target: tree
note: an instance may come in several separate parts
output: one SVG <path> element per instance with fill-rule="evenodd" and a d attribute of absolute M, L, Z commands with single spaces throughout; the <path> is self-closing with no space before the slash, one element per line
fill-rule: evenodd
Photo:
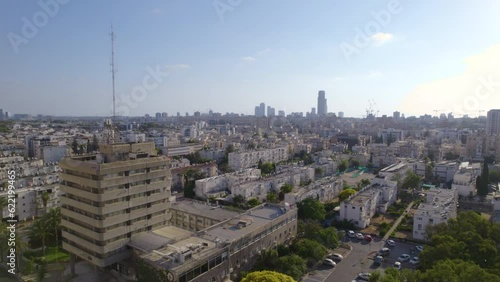
<path fill-rule="evenodd" d="M 480 181 L 478 186 L 478 190 L 477 192 L 479 196 L 484 197 L 488 194 L 489 175 L 489 171 L 488 164 L 486 159 L 484 159 L 483 167 L 482 169 Z"/>
<path fill-rule="evenodd" d="M 74 138 L 71 146 L 72 148 L 73 155 L 74 154 L 78 154 L 78 143 L 76 139 L 77 138 Z"/>
<path fill-rule="evenodd" d="M 276 262 L 276 267 L 278 272 L 282 273 L 291 277 L 297 281 L 301 280 L 300 279 L 307 271 L 306 261 L 298 255 L 292 254 L 293 255 L 283 256 L 278 258 Z"/>
<path fill-rule="evenodd" d="M 48 201 L 50 198 L 50 193 L 46 191 L 42 193 L 41 197 L 42 201 L 45 211 L 45 212 L 47 211 L 47 207 Z"/>
<path fill-rule="evenodd" d="M 327 251 L 325 247 L 318 242 L 314 240 L 306 239 L 301 239 L 293 245 L 293 248 L 297 254 L 301 257 L 305 259 L 312 259 L 316 262 L 322 260 L 325 255 L 326 255 Z"/>
<path fill-rule="evenodd" d="M 316 200 L 312 198 L 308 198 L 298 203 L 297 202 L 298 212 L 298 217 L 301 219 L 324 220 L 324 219 L 326 215 L 326 211 L 323 204 L 317 200 Z"/>
<path fill-rule="evenodd" d="M 240 281 L 243 282 L 297 282 L 293 278 L 285 274 L 273 271 L 257 271 L 249 273 Z"/>
<path fill-rule="evenodd" d="M 348 164 L 347 160 L 342 159 L 339 164 L 338 166 L 338 170 L 341 172 L 343 172 L 347 169 L 348 165 Z"/>
<path fill-rule="evenodd" d="M 341 201 L 341 202 L 348 198 L 352 195 L 356 194 L 357 192 L 356 190 L 349 188 L 341 191 L 338 197 L 339 197 L 339 201 Z"/>
<path fill-rule="evenodd" d="M 282 185 L 280 189 L 281 191 L 282 192 L 286 194 L 286 193 L 290 193 L 293 189 L 293 186 L 291 184 L 287 183 L 283 184 L 285 185 Z"/>
<path fill-rule="evenodd" d="M 271 203 L 275 203 L 279 202 L 278 197 L 276 193 L 272 191 L 270 191 L 266 196 L 266 201 Z"/>
<path fill-rule="evenodd" d="M 233 196 L 233 203 L 238 204 L 240 204 L 244 202 L 244 197 L 241 195 L 237 195 Z"/>
<path fill-rule="evenodd" d="M 33 223 L 30 228 L 29 232 L 29 236 L 31 240 L 36 239 L 38 239 L 42 241 L 42 250 L 44 256 L 45 254 L 45 240 L 47 236 L 51 233 L 48 228 L 48 226 L 45 221 L 46 220 L 40 219 L 36 219 Z"/>
<path fill-rule="evenodd" d="M 95 151 L 99 150 L 99 143 L 96 135 L 94 133 L 93 138 L 92 147 L 93 151 Z"/>
<path fill-rule="evenodd" d="M 415 188 L 415 189 L 420 187 L 421 180 L 422 179 L 411 170 L 407 170 L 406 175 L 404 179 L 402 184 L 402 188 L 405 189 Z"/>
<path fill-rule="evenodd" d="M 363 187 L 367 186 L 371 184 L 371 181 L 370 180 L 365 178 L 366 179 L 362 179 L 361 182 L 361 186 Z"/>
<path fill-rule="evenodd" d="M 7 197 L 0 197 L 0 222 L 3 218 L 3 210 L 6 206 L 7 208 L 8 202 Z M 7 183 L 6 181 L 5 183 Z"/>
<path fill-rule="evenodd" d="M 260 205 L 261 203 L 257 198 L 253 198 L 249 200 L 248 199 L 247 204 L 250 208 Z"/>
<path fill-rule="evenodd" d="M 86 150 L 87 154 L 92 153 L 90 152 L 94 151 L 90 142 L 90 140 L 87 140 Z"/>

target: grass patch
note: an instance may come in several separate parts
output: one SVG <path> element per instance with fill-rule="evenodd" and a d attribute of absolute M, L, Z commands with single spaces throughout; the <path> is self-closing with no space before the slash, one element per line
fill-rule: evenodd
<path fill-rule="evenodd" d="M 68 262 L 69 260 L 69 255 L 66 251 L 61 248 L 51 247 L 47 248 L 46 247 L 45 255 L 45 259 L 47 263 L 62 262 Z M 43 254 L 42 250 L 37 250 L 35 251 L 28 251 L 24 252 L 24 256 L 28 259 L 32 259 L 36 262 L 39 262 L 43 256 Z"/>

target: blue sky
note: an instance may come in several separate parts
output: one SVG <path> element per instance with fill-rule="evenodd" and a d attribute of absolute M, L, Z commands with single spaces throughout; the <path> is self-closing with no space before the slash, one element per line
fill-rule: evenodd
<path fill-rule="evenodd" d="M 254 105 L 263 102 L 287 113 L 301 111 L 305 112 L 316 106 L 317 90 L 325 90 L 330 112 L 344 111 L 347 116 L 363 116 L 372 98 L 381 114 L 390 114 L 397 109 L 407 115 L 431 113 L 435 110 L 471 115 L 500 105 L 500 72 L 498 67 L 500 60 L 500 1 L 490 0 L 468 1 L 410 1 L 337 1 L 328 0 L 306 1 L 224 0 L 194 1 L 174 0 L 116 1 L 100 0 L 78 1 L 61 0 L 23 1 L 8 0 L 0 2 L 0 108 L 15 113 L 94 116 L 111 114 L 110 27 L 112 22 L 117 35 L 115 43 L 117 105 L 122 113 L 136 115 L 201 111 L 232 112 L 253 114 Z M 44 9 L 40 3 L 57 3 L 58 10 L 43 21 Z M 39 30 L 31 34 L 23 33 L 24 17 Z M 159 70 L 163 73 L 159 80 L 152 80 L 146 68 Z M 132 93 L 144 86 L 144 79 L 152 86 L 140 95 Z M 355 44 L 360 31 L 368 40 L 368 44 Z M 355 53 L 347 57 L 341 46 L 350 46 Z M 374 14 L 391 15 L 379 21 Z M 483 81 L 490 81 L 488 88 Z"/>

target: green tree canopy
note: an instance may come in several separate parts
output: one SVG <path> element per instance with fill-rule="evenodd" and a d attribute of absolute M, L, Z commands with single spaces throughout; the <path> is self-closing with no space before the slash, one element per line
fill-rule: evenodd
<path fill-rule="evenodd" d="M 318 242 L 314 240 L 306 239 L 302 239 L 298 241 L 293 245 L 293 249 L 294 249 L 296 254 L 305 259 L 314 259 L 315 261 L 319 261 L 323 259 L 327 252 L 326 248 Z"/>
<path fill-rule="evenodd" d="M 260 205 L 261 203 L 257 198 L 253 198 L 249 200 L 248 199 L 247 204 L 250 208 L 253 207 Z"/>
<path fill-rule="evenodd" d="M 420 187 L 421 182 L 421 178 L 411 170 L 407 170 L 405 177 L 403 180 L 402 187 L 403 189 L 418 188 Z"/>
<path fill-rule="evenodd" d="M 285 274 L 273 271 L 257 271 L 249 273 L 240 281 L 243 282 L 297 282 L 293 278 Z"/>
<path fill-rule="evenodd" d="M 312 198 L 308 198 L 298 203 L 297 202 L 298 212 L 298 216 L 300 219 L 323 220 L 324 220 L 326 215 L 326 211 L 323 204 L 317 200 L 316 200 Z"/>
<path fill-rule="evenodd" d="M 341 172 L 345 171 L 348 167 L 348 163 L 347 160 L 343 159 L 342 159 L 338 165 L 338 170 Z"/>
<path fill-rule="evenodd" d="M 348 197 L 357 193 L 357 191 L 351 188 L 348 188 L 341 191 L 338 197 L 339 197 L 339 201 L 343 201 L 348 198 L 350 198 Z"/>

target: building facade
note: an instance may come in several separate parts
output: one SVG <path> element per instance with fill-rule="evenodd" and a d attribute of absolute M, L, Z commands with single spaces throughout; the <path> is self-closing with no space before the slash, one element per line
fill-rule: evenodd
<path fill-rule="evenodd" d="M 170 189 L 170 180 L 169 162 L 166 157 L 157 157 L 154 148 L 154 143 L 138 143 L 134 144 L 106 144 L 100 145 L 100 154 L 80 156 L 61 160 L 60 165 L 62 172 L 59 176 L 62 180 L 61 189 L 65 194 L 61 199 L 63 248 L 72 255 L 88 261 L 99 267 L 113 267 L 118 262 L 130 256 L 131 252 L 127 247 L 127 243 L 138 234 L 165 226 L 170 219 L 169 207 Z"/>

